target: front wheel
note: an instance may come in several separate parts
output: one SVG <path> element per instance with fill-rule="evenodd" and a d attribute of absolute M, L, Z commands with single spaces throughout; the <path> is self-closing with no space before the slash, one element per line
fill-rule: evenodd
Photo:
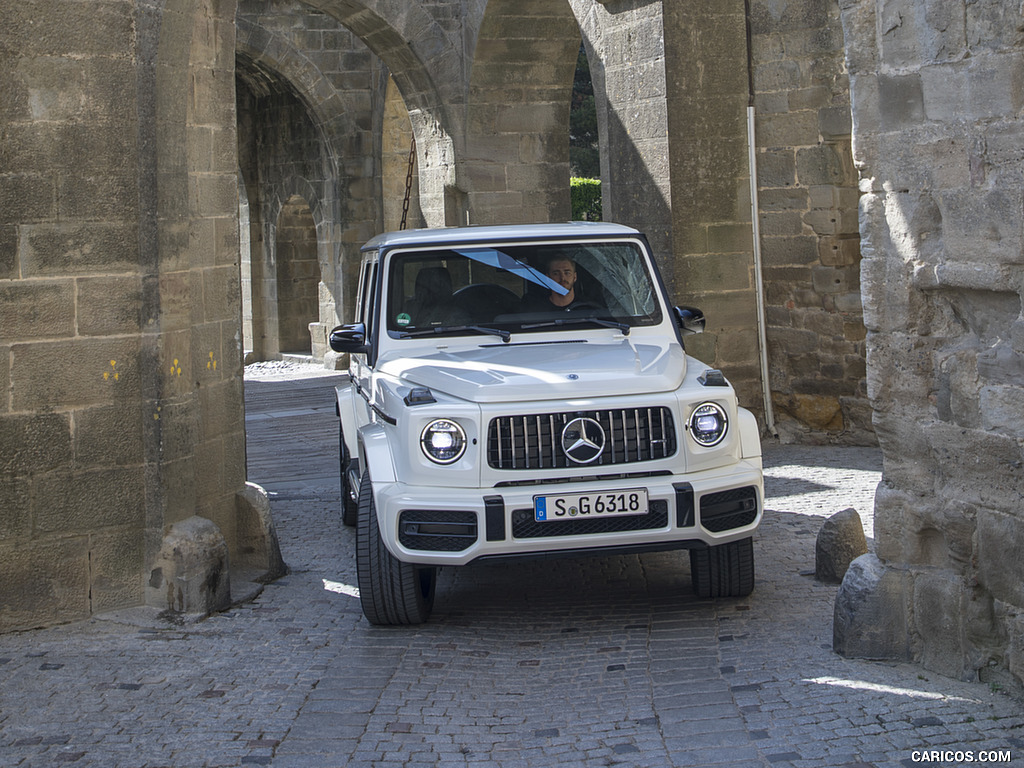
<path fill-rule="evenodd" d="M 754 559 L 752 537 L 741 540 L 700 549 L 689 550 L 693 588 L 697 596 L 702 598 L 741 597 L 751 594 L 754 586 Z"/>
<path fill-rule="evenodd" d="M 364 471 L 359 487 L 356 539 L 357 574 L 362 610 L 368 621 L 376 625 L 408 625 L 424 623 L 429 617 L 433 606 L 436 584 L 437 567 L 416 565 L 400 561 L 391 554 L 381 538 L 369 475 Z"/>

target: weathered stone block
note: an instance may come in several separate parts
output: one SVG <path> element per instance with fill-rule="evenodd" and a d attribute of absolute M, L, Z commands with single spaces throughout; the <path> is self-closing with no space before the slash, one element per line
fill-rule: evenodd
<path fill-rule="evenodd" d="M 907 597 L 910 587 L 909 574 L 887 567 L 874 554 L 865 554 L 852 562 L 844 577 L 836 597 L 833 621 L 833 649 L 839 654 L 850 658 L 887 659 L 909 661 L 911 656 L 907 617 Z"/>
<path fill-rule="evenodd" d="M 126 404 L 128 403 L 76 410 L 74 414 L 74 434 L 73 438 L 74 466 L 80 469 L 90 469 L 143 463 L 143 410 L 140 404 Z"/>
<path fill-rule="evenodd" d="M 823 266 L 812 269 L 812 278 L 814 287 L 817 292 L 823 294 L 839 294 L 849 292 L 851 285 L 856 285 L 857 274 L 851 273 L 851 268 L 840 268 Z"/>
<path fill-rule="evenodd" d="M 14 279 L 17 275 L 18 237 L 18 229 L 14 224 L 7 225 L 0 223 L 0 280 Z"/>
<path fill-rule="evenodd" d="M 136 400 L 140 397 L 139 337 L 86 339 L 13 345 L 11 371 L 14 409 L 28 411 L 43 410 L 57 406 L 84 406 Z M 52 363 L 58 359 L 62 364 L 55 368 Z"/>
<path fill-rule="evenodd" d="M 860 237 L 854 237 L 838 235 L 833 237 L 821 238 L 818 242 L 819 259 L 824 266 L 844 267 L 858 264 L 861 258 L 860 245 Z"/>
<path fill-rule="evenodd" d="M 137 248 L 138 238 L 133 224 L 98 222 L 66 223 L 22 225 L 19 252 L 23 276 L 29 277 L 95 273 L 100 271 L 129 272 L 137 269 Z"/>
<path fill-rule="evenodd" d="M 818 117 L 815 111 L 809 111 L 762 116 L 757 125 L 757 143 L 762 146 L 788 146 L 795 147 L 816 145 L 819 139 Z"/>
<path fill-rule="evenodd" d="M 850 149 L 849 144 L 837 143 L 835 144 L 821 144 L 817 146 L 799 149 L 796 153 L 796 167 L 799 183 L 808 187 L 816 185 L 829 184 L 842 186 L 855 184 L 856 180 L 852 159 L 849 155 Z"/>
<path fill-rule="evenodd" d="M 145 492 L 142 466 L 76 473 L 64 472 L 51 474 L 36 480 L 33 496 L 33 517 L 35 529 L 41 533 L 59 534 L 64 533 L 87 533 L 97 528 L 132 528 L 142 530 L 145 514 Z"/>
<path fill-rule="evenodd" d="M 852 120 L 850 106 L 844 105 L 837 107 L 827 107 L 818 111 L 821 135 L 827 140 L 832 140 L 849 137 L 852 131 Z"/>
<path fill-rule="evenodd" d="M 73 336 L 75 331 L 74 286 L 70 280 L 54 281 L 16 281 L 0 286 L 0 322 L 5 340 L 9 342 Z"/>
<path fill-rule="evenodd" d="M 791 148 L 782 148 L 763 151 L 757 154 L 757 169 L 759 185 L 763 187 L 790 187 L 796 182 L 795 154 Z"/>
<path fill-rule="evenodd" d="M 922 82 L 919 74 L 907 75 L 879 75 L 878 80 L 880 113 L 883 129 L 891 131 L 911 129 L 925 121 L 926 115 Z"/>
<path fill-rule="evenodd" d="M 3 209 L 0 213 L 0 223 L 9 224 L 50 219 L 56 214 L 56 192 L 53 179 L 44 174 L 1 174 L 0 179 L 0 200 L 4 201 Z"/>
<path fill-rule="evenodd" d="M 867 544 L 862 522 L 860 516 L 854 508 L 848 508 L 831 516 L 822 524 L 816 540 L 815 555 L 815 574 L 817 579 L 829 583 L 841 583 L 850 564 L 853 560 L 868 552 Z"/>
<path fill-rule="evenodd" d="M 813 429 L 831 432 L 838 432 L 844 428 L 843 411 L 838 398 L 833 396 L 810 394 L 789 394 L 773 393 L 773 402 L 780 411 Z"/>
<path fill-rule="evenodd" d="M 914 633 L 919 638 L 921 663 L 926 668 L 948 676 L 966 680 L 977 680 L 977 673 L 969 664 L 964 634 L 965 599 L 964 586 L 960 580 L 947 571 L 931 571 L 917 574 L 914 579 L 913 599 Z"/>
<path fill-rule="evenodd" d="M 111 276 L 99 278 L 81 278 L 77 280 L 78 320 L 78 330 L 81 335 L 102 336 L 138 332 L 142 326 L 142 318 L 144 314 L 142 286 L 142 278 L 137 276 L 117 277 Z"/>
<path fill-rule="evenodd" d="M 1015 606 L 1024 606 L 1024 560 L 1020 556 L 1024 542 L 1024 527 L 1018 515 L 981 509 L 977 516 L 977 553 L 980 582 L 996 599 Z"/>
<path fill-rule="evenodd" d="M 238 539 L 236 565 L 242 568 L 259 571 L 261 580 L 270 581 L 283 575 L 288 571 L 282 557 L 274 523 L 269 499 L 264 489 L 254 483 L 245 483 L 244 488 L 237 494 L 236 501 L 238 516 Z"/>
<path fill-rule="evenodd" d="M 91 576 L 90 594 L 92 612 L 96 613 L 120 608 L 140 605 L 144 602 L 142 581 L 139 575 L 143 572 L 143 538 L 140 527 L 121 531 L 106 531 L 92 535 L 90 554 Z"/>
<path fill-rule="evenodd" d="M 209 519 L 193 516 L 171 526 L 164 538 L 159 555 L 155 562 L 146 587 L 147 604 L 194 617 L 204 617 L 216 611 L 226 609 L 230 604 L 230 577 L 227 544 L 219 529 Z"/>
<path fill-rule="evenodd" d="M 89 616 L 89 561 L 86 537 L 69 537 L 60 540 L 27 543 L 22 541 L 0 542 L 0 562 L 4 563 L 3 577 L 0 581 L 0 632 L 32 628 L 53 623 L 55 617 L 68 622 Z"/>
<path fill-rule="evenodd" d="M 31 490 L 27 480 L 0 475 L 0 528 L 0 542 L 15 540 L 24 541 L 28 539 L 32 533 L 31 512 Z"/>
<path fill-rule="evenodd" d="M 792 266 L 797 266 L 805 268 L 819 261 L 818 238 L 804 235 L 788 237 L 765 238 L 762 247 L 762 259 L 764 264 L 771 267 Z M 810 283 L 810 272 L 806 271 L 801 275 L 800 280 Z"/>
<path fill-rule="evenodd" d="M 64 413 L 35 413 L 31 414 L 0 414 L 0 446 L 6 446 L 0 453 L 0 475 L 14 476 L 40 473 L 69 466 L 72 458 L 69 415 Z"/>

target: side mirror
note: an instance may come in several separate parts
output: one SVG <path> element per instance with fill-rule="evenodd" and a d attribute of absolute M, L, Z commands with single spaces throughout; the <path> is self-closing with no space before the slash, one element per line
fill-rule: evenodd
<path fill-rule="evenodd" d="M 674 308 L 677 324 L 684 334 L 696 334 L 704 331 L 706 322 L 705 316 L 701 310 L 693 307 L 684 306 Z"/>
<path fill-rule="evenodd" d="M 332 330 L 329 336 L 329 344 L 332 350 L 342 353 L 367 353 L 369 348 L 366 343 L 366 329 L 363 323 L 352 324 L 339 326 Z"/>

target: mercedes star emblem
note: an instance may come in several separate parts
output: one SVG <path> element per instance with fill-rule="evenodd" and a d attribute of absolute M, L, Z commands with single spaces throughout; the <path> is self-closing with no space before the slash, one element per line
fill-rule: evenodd
<path fill-rule="evenodd" d="M 567 423 L 562 432 L 562 449 L 566 456 L 572 461 L 579 464 L 586 464 L 595 461 L 603 453 L 606 438 L 604 430 L 598 421 L 587 417 L 577 417 Z"/>

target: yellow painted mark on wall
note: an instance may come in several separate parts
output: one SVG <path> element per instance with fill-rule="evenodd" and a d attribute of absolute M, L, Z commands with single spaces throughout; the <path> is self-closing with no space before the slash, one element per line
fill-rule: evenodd
<path fill-rule="evenodd" d="M 170 369 L 170 374 L 173 376 L 181 376 L 181 370 L 178 359 L 174 359 L 174 360 Z"/>
<path fill-rule="evenodd" d="M 106 381 L 110 381 L 111 379 L 115 381 L 119 381 L 119 373 L 116 369 L 116 360 L 110 360 L 110 370 L 103 373 L 103 379 Z"/>
<path fill-rule="evenodd" d="M 214 357 L 212 350 L 209 354 L 209 359 L 206 366 L 208 370 L 216 370 L 217 366 L 217 362 Z"/>

